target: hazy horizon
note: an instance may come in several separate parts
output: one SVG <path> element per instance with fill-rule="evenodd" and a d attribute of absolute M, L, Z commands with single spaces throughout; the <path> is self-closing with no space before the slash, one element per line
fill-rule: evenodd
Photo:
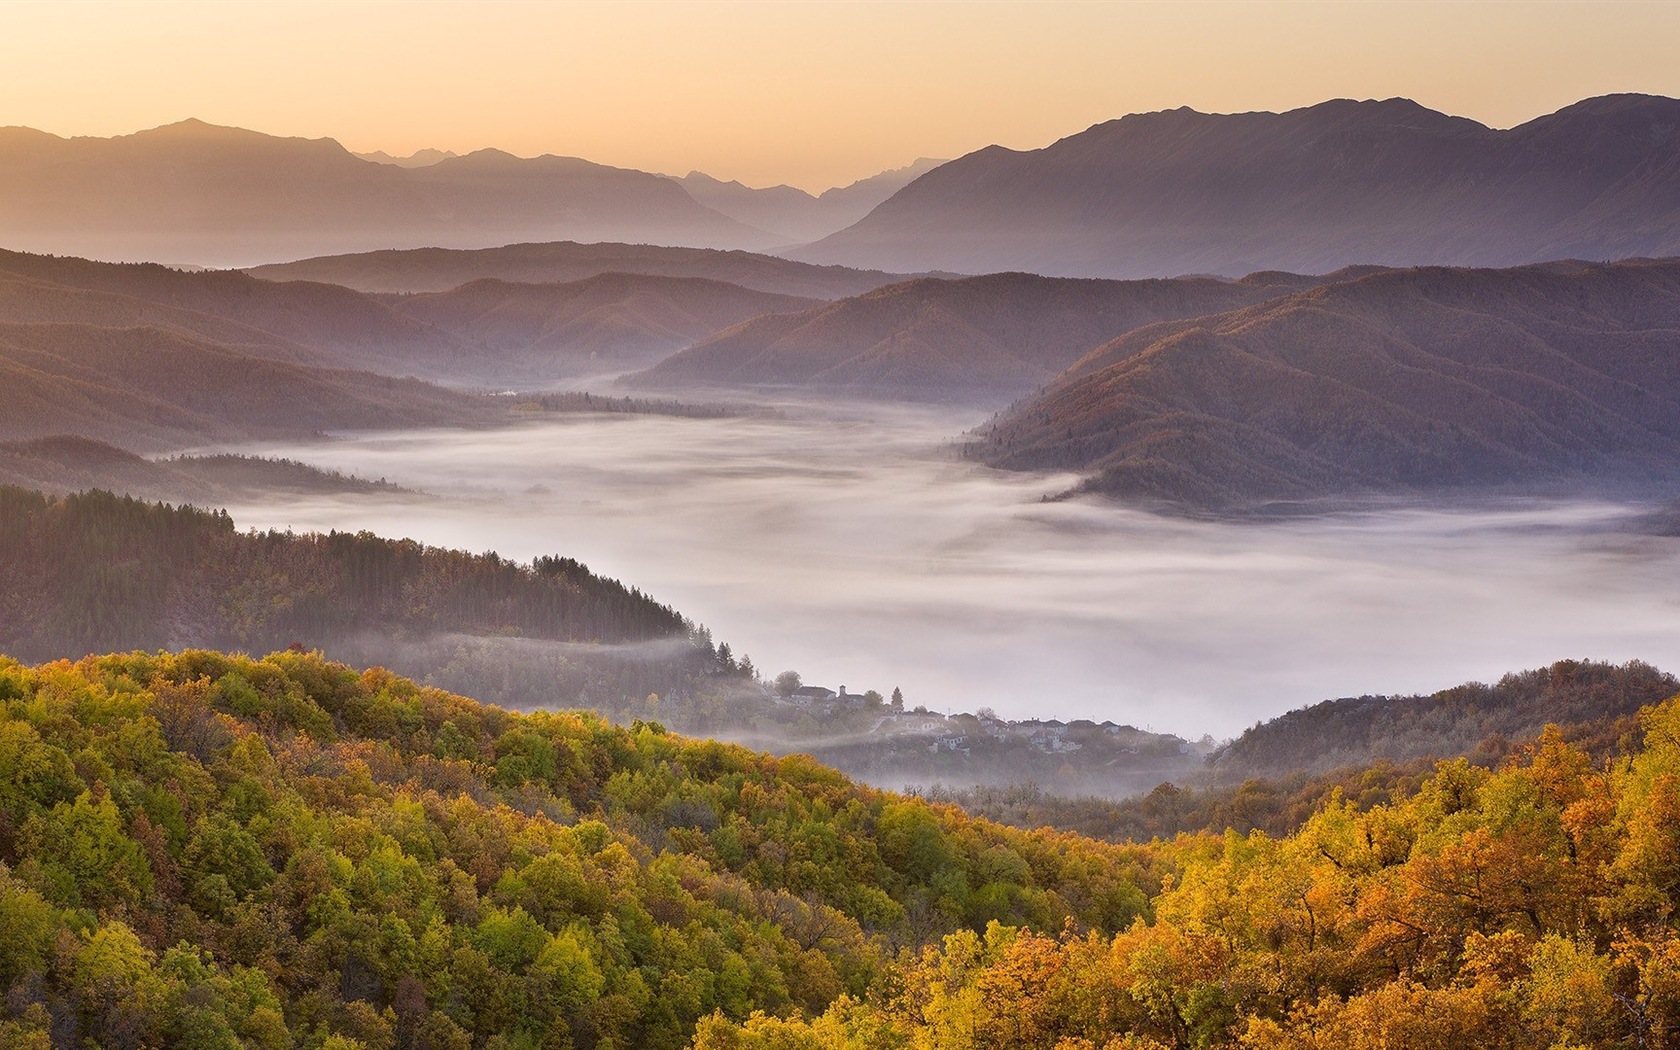
<path fill-rule="evenodd" d="M 1680 95 L 1680 71 L 1669 46 L 1680 33 L 1680 5 L 1635 3 L 1111 4 L 564 4 L 257 4 L 10 3 L 0 50 L 0 125 L 24 125 L 62 136 L 123 134 L 192 117 L 284 136 L 332 137 L 357 153 L 500 148 L 524 157 L 550 153 L 676 176 L 694 170 L 753 186 L 788 184 L 816 192 L 931 156 L 955 157 L 992 144 L 1029 150 L 1123 114 L 1189 106 L 1208 112 L 1287 110 L 1334 98 L 1409 97 L 1431 108 L 1506 128 L 1590 96 L 1625 91 Z"/>

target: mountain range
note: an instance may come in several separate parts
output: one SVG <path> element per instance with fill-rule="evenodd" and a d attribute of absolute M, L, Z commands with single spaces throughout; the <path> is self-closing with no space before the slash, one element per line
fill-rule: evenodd
<path fill-rule="evenodd" d="M 1357 101 L 1342 99 L 1284 113 L 1204 114 L 1188 108 L 1125 116 L 1032 151 L 991 146 L 944 164 L 909 184 L 854 225 L 789 255 L 803 260 L 909 271 L 1027 271 L 1050 275 L 1126 278 L 1191 273 L 1239 274 L 1270 268 L 1320 274 L 1351 264 L 1508 266 L 1568 257 L 1603 259 L 1680 254 L 1680 100 L 1646 95 L 1611 95 L 1583 101 L 1506 131 L 1433 111 L 1409 100 Z"/>
<path fill-rule="evenodd" d="M 1680 261 L 1611 264 L 1559 263 L 1500 270 L 1431 267 L 1375 273 L 1295 293 L 1249 308 L 1138 328 L 1086 354 L 1043 392 L 1015 406 L 982 432 L 974 453 L 996 467 L 1086 471 L 1086 490 L 1198 509 L 1235 509 L 1276 501 L 1563 488 L 1674 494 L 1680 471 Z"/>
<path fill-rule="evenodd" d="M 1357 264 L 1503 267 L 1568 257 L 1604 260 L 1680 253 L 1680 100 L 1625 94 L 1590 98 L 1505 131 L 1431 110 L 1407 99 L 1334 100 L 1284 113 L 1204 114 L 1187 108 L 1124 116 L 1031 151 L 992 145 L 946 163 L 927 159 L 816 196 L 788 186 L 755 189 L 695 172 L 676 178 L 553 155 L 526 159 L 490 148 L 458 157 L 434 149 L 403 158 L 350 152 L 331 139 L 284 138 L 190 120 L 116 138 L 63 138 L 26 128 L 0 128 L 0 244 L 16 249 L 221 266 L 407 248 L 481 248 L 517 242 L 574 240 L 775 251 L 801 261 L 900 273 L 1012 271 L 1121 279 L 1279 270 L 1321 274 Z"/>
<path fill-rule="evenodd" d="M 381 297 L 318 281 L 267 281 L 235 271 L 187 271 L 151 264 L 117 264 L 0 251 L 0 323 L 93 325 L 111 329 L 162 328 L 265 359 L 315 367 L 359 370 L 478 388 L 518 383 L 543 384 L 560 378 L 640 367 L 714 332 L 759 314 L 808 308 L 816 299 L 763 292 L 702 278 L 603 273 L 570 282 L 538 285 L 483 279 L 446 292 Z"/>
<path fill-rule="evenodd" d="M 331 139 L 283 138 L 190 120 L 125 136 L 67 139 L 26 128 L 0 128 L 0 243 L 8 248 L 97 257 L 227 266 L 337 252 L 420 246 L 480 247 L 536 238 L 656 242 L 731 247 L 767 247 L 781 240 L 704 207 L 669 178 L 565 157 L 519 158 L 499 150 L 485 150 L 412 168 L 360 159 Z"/>

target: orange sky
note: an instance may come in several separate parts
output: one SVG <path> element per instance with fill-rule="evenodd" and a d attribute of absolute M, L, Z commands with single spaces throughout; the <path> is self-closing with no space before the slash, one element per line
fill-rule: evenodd
<path fill-rule="evenodd" d="M 1186 105 L 1211 111 L 1293 108 L 1332 97 L 1410 97 L 1438 109 L 1506 127 L 1587 96 L 1624 90 L 1680 96 L 1680 3 L 1049 3 L 667 3 L 632 3 L 19 2 L 0 0 L 0 124 L 23 124 L 63 135 L 124 133 L 192 116 L 277 134 L 335 137 L 353 150 L 405 153 L 427 146 L 463 151 L 493 145 L 524 155 L 552 152 L 653 171 L 703 170 L 758 186 L 782 182 L 818 190 L 926 156 L 952 157 L 993 142 L 1029 149 L 1124 113 Z"/>

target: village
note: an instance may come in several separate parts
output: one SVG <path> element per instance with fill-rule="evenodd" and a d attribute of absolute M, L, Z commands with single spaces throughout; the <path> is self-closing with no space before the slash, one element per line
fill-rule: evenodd
<path fill-rule="evenodd" d="M 1008 720 L 984 706 L 971 713 L 941 713 L 921 705 L 907 706 L 899 689 L 887 696 L 876 690 L 861 691 L 791 682 L 785 676 L 764 690 L 777 720 L 789 729 L 802 728 L 789 743 L 871 782 L 894 786 L 940 783 L 947 785 L 1029 781 L 1072 791 L 1110 792 L 1119 787 L 1142 790 L 1198 767 L 1214 745 L 1212 738 L 1194 742 L 1111 721 L 1040 719 Z"/>

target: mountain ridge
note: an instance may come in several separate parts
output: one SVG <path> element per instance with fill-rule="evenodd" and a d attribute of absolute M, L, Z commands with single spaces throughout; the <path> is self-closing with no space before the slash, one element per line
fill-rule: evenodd
<path fill-rule="evenodd" d="M 512 241 L 531 234 L 744 247 L 767 247 L 779 239 L 707 208 L 662 176 L 552 155 L 526 160 L 492 149 L 409 168 L 358 158 L 333 139 L 282 137 L 192 119 L 123 136 L 64 138 L 23 128 L 0 134 L 0 241 L 9 247 L 106 258 L 189 261 L 210 265 L 238 265 L 331 252 L 439 245 L 479 247 Z"/>
<path fill-rule="evenodd" d="M 1238 282 L 1195 277 L 1124 282 L 1003 273 L 956 279 L 920 278 L 876 289 L 799 313 L 757 318 L 723 331 L 623 380 L 627 385 L 656 389 L 771 387 L 811 392 L 1002 405 L 1044 383 L 1105 339 L 1151 322 L 1200 314 L 1221 304 L 1248 305 L 1316 283 L 1320 279 L 1275 273 L 1257 274 Z"/>
<path fill-rule="evenodd" d="M 1680 102 L 1657 95 L 1592 98 L 1502 132 L 1407 100 L 1334 100 L 1282 113 L 1202 114 L 1185 107 L 1105 121 L 1037 150 L 982 149 L 934 170 L 906 187 L 853 227 L 789 253 L 791 258 L 912 270 L 941 269 L 967 272 L 1020 269 L 1062 276 L 1144 277 L 1196 272 L 1233 274 L 1271 268 L 1323 273 L 1351 263 L 1507 266 L 1566 256 L 1613 258 L 1680 254 L 1680 139 L 1660 131 L 1680 121 Z"/>
<path fill-rule="evenodd" d="M 1138 328 L 1085 355 L 1043 391 L 1016 405 L 982 431 L 972 452 L 995 467 L 1084 470 L 1084 490 L 1202 510 L 1251 508 L 1271 501 L 1546 489 L 1561 485 L 1662 493 L 1680 478 L 1680 361 L 1671 352 L 1680 336 L 1680 261 L 1610 264 L 1554 264 L 1498 270 L 1433 267 L 1377 273 L 1300 292 L 1236 311 Z"/>

